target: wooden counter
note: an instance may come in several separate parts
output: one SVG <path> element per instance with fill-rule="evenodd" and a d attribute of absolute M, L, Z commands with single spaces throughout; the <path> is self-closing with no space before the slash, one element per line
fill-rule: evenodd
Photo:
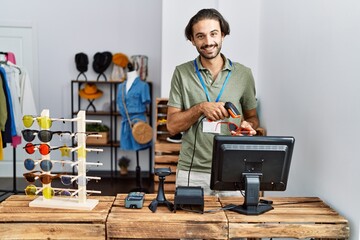
<path fill-rule="evenodd" d="M 177 209 L 176 213 L 170 211 L 164 206 L 158 206 L 155 213 L 151 212 L 148 207 L 152 200 L 156 198 L 156 194 L 146 194 L 143 209 L 125 209 L 124 204 L 125 194 L 120 194 L 115 197 L 109 196 L 94 196 L 89 198 L 99 199 L 99 203 L 92 211 L 28 207 L 29 203 L 32 199 L 22 195 L 15 195 L 11 196 L 0 204 L 0 239 L 108 239 L 133 238 L 144 239 L 148 238 L 155 239 L 172 239 L 189 238 L 212 239 L 251 238 L 313 238 L 348 239 L 350 234 L 348 221 L 318 197 L 282 197 L 274 198 L 266 197 L 267 200 L 272 200 L 274 209 L 261 215 L 249 216 L 229 211 L 222 210 L 211 213 L 200 214 Z M 205 196 L 205 211 L 219 208 L 228 204 L 242 204 L 243 198 L 225 197 L 217 198 L 213 196 Z M 167 200 L 174 202 L 174 194 L 166 195 Z"/>
<path fill-rule="evenodd" d="M 287 197 L 275 198 L 265 197 L 266 200 L 272 200 L 274 209 L 261 215 L 253 216 L 249 216 L 229 211 L 226 212 L 229 223 L 229 238 L 272 238 L 328 238 L 345 239 L 349 238 L 350 232 L 348 222 L 345 218 L 341 216 L 320 199 L 316 197 Z M 242 204 L 243 199 L 236 198 L 224 197 L 219 200 L 224 206 L 228 204 Z"/>
<path fill-rule="evenodd" d="M 29 207 L 29 202 L 34 199 L 24 195 L 12 195 L 0 204 L 0 239 L 87 239 L 106 239 L 106 234 L 105 223 L 115 197 L 101 196 L 90 196 L 89 198 L 97 199 L 100 201 L 92 211 L 82 210 L 72 210 L 47 208 Z"/>
<path fill-rule="evenodd" d="M 155 214 L 148 209 L 148 206 L 155 197 L 156 199 L 156 194 L 146 194 L 144 206 L 142 209 L 128 209 L 124 208 L 124 199 L 126 195 L 117 195 L 116 199 L 109 215 L 107 223 L 107 235 L 108 239 L 117 238 L 138 238 L 143 239 L 148 238 L 157 239 L 155 238 L 166 239 L 182 238 L 219 239 L 227 239 L 228 232 L 227 225 L 227 219 L 223 210 L 212 213 L 200 214 L 177 209 L 176 213 L 170 211 L 164 206 L 158 206 Z M 217 198 L 213 196 L 206 196 L 204 200 L 205 210 L 220 208 L 220 204 Z M 167 200 L 174 203 L 173 194 L 166 196 Z"/>

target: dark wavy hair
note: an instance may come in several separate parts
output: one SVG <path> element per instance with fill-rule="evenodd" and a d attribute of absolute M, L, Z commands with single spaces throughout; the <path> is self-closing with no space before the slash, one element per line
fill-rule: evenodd
<path fill-rule="evenodd" d="M 191 41 L 191 40 L 193 36 L 193 28 L 192 30 L 193 25 L 202 20 L 207 19 L 211 19 L 219 21 L 220 25 L 221 31 L 224 35 L 225 36 L 230 34 L 230 28 L 229 24 L 217 10 L 215 9 L 209 8 L 211 9 L 203 9 L 197 12 L 197 14 L 192 17 L 189 21 L 185 29 L 185 35 L 187 39 Z"/>

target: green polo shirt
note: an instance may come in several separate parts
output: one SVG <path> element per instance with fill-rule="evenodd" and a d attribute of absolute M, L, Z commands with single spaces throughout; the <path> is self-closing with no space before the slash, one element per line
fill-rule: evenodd
<path fill-rule="evenodd" d="M 229 59 L 226 59 L 223 69 L 218 75 L 217 79 L 214 81 L 209 70 L 205 69 L 201 64 L 199 57 L 196 60 L 201 75 L 208 90 L 209 96 L 211 101 L 215 101 L 218 96 L 228 74 L 231 70 L 231 74 L 222 94 L 219 101 L 224 102 L 230 101 L 237 107 L 241 114 L 243 110 L 248 110 L 256 108 L 256 93 L 254 80 L 250 69 L 234 61 L 231 66 Z M 203 133 L 202 128 L 201 117 L 196 125 L 195 124 L 183 134 L 181 147 L 177 169 L 185 170 L 189 170 L 191 162 L 193 160 L 192 171 L 211 173 L 211 168 L 213 141 L 214 133 Z M 208 101 L 204 90 L 199 79 L 194 64 L 193 60 L 176 67 L 173 74 L 170 91 L 168 105 L 182 110 L 186 110 L 204 101 Z M 221 124 L 221 134 L 230 135 L 229 131 L 226 124 Z M 239 124 L 239 120 L 230 118 L 225 120 Z M 196 142 L 194 148 L 195 134 L 196 136 Z M 195 150 L 194 159 L 191 159 Z"/>

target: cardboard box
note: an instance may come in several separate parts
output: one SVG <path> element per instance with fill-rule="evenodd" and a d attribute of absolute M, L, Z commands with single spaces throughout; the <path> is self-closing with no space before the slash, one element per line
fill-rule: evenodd
<path fill-rule="evenodd" d="M 95 145 L 107 144 L 109 141 L 109 132 L 99 132 L 99 135 L 101 135 L 101 137 L 92 137 L 88 136 L 86 140 L 86 144 Z"/>

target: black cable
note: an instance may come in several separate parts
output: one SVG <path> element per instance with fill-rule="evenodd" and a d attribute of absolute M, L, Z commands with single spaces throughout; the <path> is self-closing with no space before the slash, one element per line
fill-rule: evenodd
<path fill-rule="evenodd" d="M 204 115 L 198 122 L 196 126 L 195 133 L 194 144 L 193 148 L 193 152 L 191 160 L 189 169 L 188 174 L 188 181 L 187 186 L 189 186 L 190 179 L 190 175 L 193 163 L 195 153 L 196 143 L 197 134 L 198 128 L 200 124 L 205 117 Z"/>

